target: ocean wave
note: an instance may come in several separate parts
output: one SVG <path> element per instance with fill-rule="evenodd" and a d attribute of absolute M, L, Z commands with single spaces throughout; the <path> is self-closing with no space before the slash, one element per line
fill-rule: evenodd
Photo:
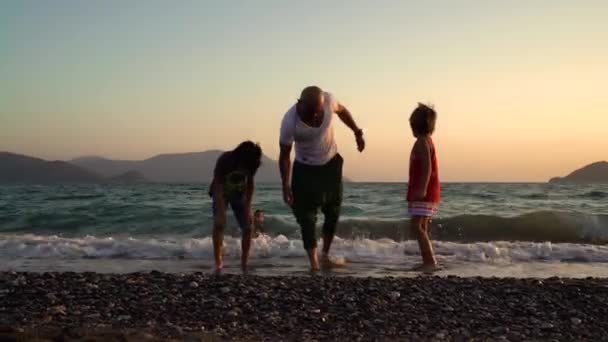
<path fill-rule="evenodd" d="M 608 242 L 608 215 L 590 215 L 574 213 L 547 211 L 541 211 L 508 218 L 485 215 L 464 215 L 437 221 L 436 236 L 441 239 L 460 241 L 533 241 L 537 242 L 548 241 L 558 243 L 589 243 L 600 244 Z"/>
<path fill-rule="evenodd" d="M 477 199 L 486 200 L 494 200 L 494 199 L 498 198 L 499 194 L 488 192 L 477 192 L 469 195 L 470 196 Z"/>
<path fill-rule="evenodd" d="M 581 198 L 596 200 L 599 199 L 603 199 L 608 198 L 608 193 L 603 191 L 595 190 L 594 191 L 590 191 L 584 194 L 578 196 Z"/>
<path fill-rule="evenodd" d="M 79 200 L 84 200 L 102 198 L 106 195 L 102 194 L 83 194 L 81 195 L 60 195 L 47 197 L 45 200 L 50 201 L 60 201 Z"/>
<path fill-rule="evenodd" d="M 568 243 L 581 243 L 602 244 L 608 242 L 608 215 L 589 215 L 559 212 L 535 212 L 514 217 L 503 217 L 483 215 L 464 215 L 446 218 L 436 218 L 432 224 L 432 238 L 438 240 L 464 242 L 513 241 L 522 241 Z M 338 234 L 343 237 L 352 238 L 362 237 L 373 238 L 389 238 L 400 241 L 409 237 L 409 222 L 405 220 L 396 221 L 386 220 L 344 220 L 340 223 Z"/>
<path fill-rule="evenodd" d="M 82 212 L 75 209 L 70 212 L 37 212 L 28 216 L 14 212 L 15 220 L 8 217 L 0 218 L 1 231 L 6 234 L 56 235 L 69 237 L 91 235 L 99 237 L 120 236 L 127 235 L 140 238 L 144 236 L 193 238 L 210 236 L 212 224 L 210 213 L 191 215 L 189 209 L 173 208 L 140 210 L 137 215 L 112 215 L 120 209 L 112 210 L 107 208 L 94 215 L 87 211 Z M 515 241 L 602 244 L 608 243 L 608 215 L 590 215 L 579 213 L 542 211 L 511 217 L 504 217 L 488 215 L 464 215 L 449 217 L 438 217 L 432 221 L 431 235 L 434 240 L 462 242 Z M 338 236 L 348 239 L 376 239 L 387 238 L 397 241 L 409 239 L 409 221 L 405 218 L 399 219 L 352 218 L 348 216 L 341 219 L 337 232 Z M 300 229 L 292 215 L 266 215 L 265 231 L 272 236 L 284 235 L 293 239 L 300 237 Z M 236 222 L 232 215 L 228 215 L 227 235 L 240 235 Z M 107 217 L 100 223 L 99 217 Z M 323 221 L 320 214 L 319 227 Z"/>
<path fill-rule="evenodd" d="M 524 199 L 535 200 L 545 200 L 549 198 L 549 194 L 545 193 L 530 193 L 532 194 L 528 194 L 520 195 L 519 197 Z"/>
<path fill-rule="evenodd" d="M 138 259 L 152 260 L 175 259 L 211 259 L 213 255 L 213 245 L 210 238 L 195 239 L 189 238 L 172 240 L 125 238 L 102 238 L 91 236 L 79 238 L 66 238 L 54 236 L 28 235 L 0 236 L 0 259 Z M 471 262 L 496 264 L 541 261 L 592 263 L 608 262 L 608 247 L 604 246 L 566 243 L 562 244 L 525 242 L 507 242 L 503 241 L 491 242 L 461 243 L 438 241 L 433 244 L 440 260 L 447 262 Z M 332 248 L 333 253 L 354 262 L 398 263 L 407 255 L 418 255 L 418 244 L 411 240 L 398 242 L 390 239 L 343 239 L 337 238 Z M 263 236 L 253 240 L 252 258 L 282 258 L 305 257 L 305 252 L 299 239 L 290 239 L 283 235 L 273 237 Z M 228 258 L 237 258 L 240 253 L 240 239 L 228 237 L 225 241 L 225 253 Z"/>

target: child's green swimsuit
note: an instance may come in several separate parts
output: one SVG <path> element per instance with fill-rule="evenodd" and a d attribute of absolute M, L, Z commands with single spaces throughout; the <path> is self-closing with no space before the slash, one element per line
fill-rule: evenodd
<path fill-rule="evenodd" d="M 243 196 L 245 192 L 247 180 L 247 175 L 240 171 L 236 170 L 229 173 L 225 176 L 224 188 L 224 192 L 225 198 L 230 199 Z"/>
<path fill-rule="evenodd" d="M 240 171 L 232 171 L 225 176 L 224 181 L 224 199 L 226 206 L 229 205 L 232 209 L 239 226 L 243 232 L 250 229 L 249 222 L 250 221 L 247 215 L 247 211 L 245 205 L 245 192 L 248 178 L 246 174 Z M 213 213 L 217 212 L 217 204 L 215 198 L 213 200 Z"/>

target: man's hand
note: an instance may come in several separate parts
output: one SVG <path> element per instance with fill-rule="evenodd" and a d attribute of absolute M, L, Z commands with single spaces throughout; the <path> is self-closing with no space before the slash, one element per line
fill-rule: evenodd
<path fill-rule="evenodd" d="M 336 113 L 346 126 L 350 128 L 354 133 L 356 138 L 357 148 L 359 152 L 363 152 L 365 148 L 365 141 L 363 137 L 363 132 L 358 126 L 355 121 L 350 112 L 346 107 L 339 103 L 337 108 Z"/>
<path fill-rule="evenodd" d="M 285 203 L 286 204 L 291 207 L 293 204 L 293 194 L 290 186 L 286 185 L 284 185 L 283 188 L 283 199 Z"/>
<path fill-rule="evenodd" d="M 366 144 L 363 136 L 363 132 L 362 131 L 358 131 L 360 132 L 355 133 L 357 148 L 359 152 L 363 152 L 365 149 Z"/>

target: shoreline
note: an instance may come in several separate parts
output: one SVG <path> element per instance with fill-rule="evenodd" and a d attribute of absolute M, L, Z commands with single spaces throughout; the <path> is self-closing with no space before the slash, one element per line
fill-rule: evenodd
<path fill-rule="evenodd" d="M 431 277 L 401 278 L 366 278 L 318 276 L 296 276 L 212 275 L 200 273 L 172 274 L 153 271 L 148 273 L 118 274 L 78 273 L 30 273 L 0 272 L 0 337 L 51 339 L 58 334 L 65 340 L 99 336 L 99 340 L 149 340 L 154 336 L 160 339 L 174 338 L 180 340 L 320 340 L 448 340 L 461 341 L 473 339 L 490 340 L 602 340 L 608 336 L 608 306 L 608 278 L 569 279 L 565 278 L 538 279 Z"/>
<path fill-rule="evenodd" d="M 163 260 L 99 258 L 95 259 L 19 258 L 6 259 L 0 258 L 0 272 L 29 272 L 36 273 L 53 272 L 58 273 L 75 272 L 79 273 L 94 272 L 104 274 L 118 274 L 147 273 L 153 271 L 175 274 L 200 272 L 211 275 L 214 271 L 214 263 L 211 257 L 201 259 L 173 259 Z M 444 267 L 433 275 L 444 277 L 452 276 L 466 278 L 476 277 L 491 278 L 514 278 L 523 279 L 530 278 L 545 279 L 554 277 L 584 279 L 589 277 L 598 278 L 608 278 L 607 262 L 514 261 L 509 263 L 491 259 L 468 262 L 459 261 L 448 255 L 438 253 L 439 264 Z M 321 272 L 325 276 L 365 278 L 370 277 L 378 278 L 393 277 L 415 278 L 421 274 L 411 271 L 419 262 L 419 255 L 413 253 L 409 255 L 400 254 L 398 258 L 388 258 L 381 261 L 370 259 L 347 259 L 348 263 L 347 267 Z M 252 276 L 275 277 L 309 277 L 309 264 L 305 257 L 267 257 L 253 256 L 250 261 L 248 274 Z M 224 274 L 241 275 L 240 260 L 233 255 L 227 255 L 225 261 Z M 472 250 L 462 248 L 461 254 L 468 253 L 473 258 L 479 258 Z M 483 247 L 477 251 L 483 252 Z"/>

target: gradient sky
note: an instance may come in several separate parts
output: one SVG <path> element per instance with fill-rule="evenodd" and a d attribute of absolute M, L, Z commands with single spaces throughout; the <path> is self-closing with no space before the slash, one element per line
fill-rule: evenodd
<path fill-rule="evenodd" d="M 141 159 L 160 153 L 197 151 L 214 148 L 231 148 L 244 138 L 259 141 L 267 154 L 275 159 L 278 153 L 278 131 L 281 118 L 305 85 L 316 84 L 331 92 L 352 111 L 360 126 L 365 127 L 369 150 L 359 156 L 351 133 L 343 125 L 336 125 L 338 145 L 346 160 L 346 174 L 358 180 L 406 180 L 409 151 L 413 140 L 406 119 L 418 101 L 434 103 L 439 115 L 436 142 L 443 181 L 543 181 L 594 161 L 608 158 L 608 0 L 537 0 L 353 1 L 128 1 L 0 0 L 0 149 L 51 159 L 66 159 L 83 155 L 100 155 L 112 158 Z"/>

